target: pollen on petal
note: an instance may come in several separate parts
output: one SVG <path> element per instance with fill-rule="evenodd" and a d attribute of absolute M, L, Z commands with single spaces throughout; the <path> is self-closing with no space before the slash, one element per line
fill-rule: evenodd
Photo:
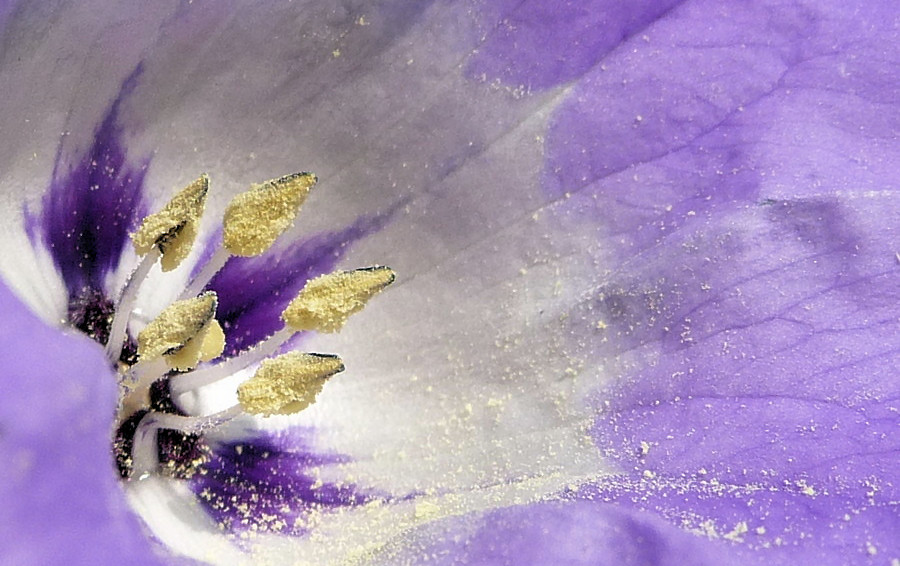
<path fill-rule="evenodd" d="M 318 277 L 309 281 L 294 300 L 288 306 L 282 314 L 283 321 L 296 331 L 311 330 L 322 332 L 336 332 L 340 330 L 351 315 L 361 310 L 369 300 L 393 282 L 396 274 L 389 267 L 377 266 L 349 271 L 340 271 Z"/>
<path fill-rule="evenodd" d="M 233 255 L 247 257 L 259 255 L 266 251 L 282 233 L 292 226 L 297 213 L 317 179 L 313 173 L 299 173 L 268 181 L 234 197 L 225 211 L 223 239 L 225 248 Z"/>
<path fill-rule="evenodd" d="M 326 379 L 344 370 L 344 366 L 339 356 L 293 352 L 263 361 L 255 376 L 238 387 L 238 399 L 245 412 L 265 416 L 276 414 L 292 414 L 303 410 L 314 402 L 317 394 L 321 391 Z"/>
<path fill-rule="evenodd" d="M 162 254 L 161 265 L 163 271 L 170 271 L 176 268 L 189 253 L 197 234 L 199 220 L 203 212 L 209 187 L 209 177 L 204 174 L 173 197 L 161 211 L 145 217 L 139 229 L 131 236 L 136 252 L 140 255 L 144 255 L 151 251 L 154 246 L 158 246 Z"/>
<path fill-rule="evenodd" d="M 173 354 L 204 329 L 215 316 L 217 304 L 217 295 L 211 291 L 194 298 L 175 302 L 164 310 L 161 314 L 147 325 L 138 335 L 138 355 L 141 360 L 150 360 L 166 354 Z"/>

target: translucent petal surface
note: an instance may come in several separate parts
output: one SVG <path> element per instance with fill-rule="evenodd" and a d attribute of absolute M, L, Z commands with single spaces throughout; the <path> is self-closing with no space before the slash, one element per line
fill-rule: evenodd
<path fill-rule="evenodd" d="M 839 2 L 548 3 L 526 2 L 415 3 L 156 4 L 137 15 L 88 2 L 45 9 L 23 6 L 7 12 L 0 86 L 4 101 L 0 163 L 3 167 L 3 228 L 11 252 L 0 264 L 20 291 L 60 292 L 40 259 L 28 256 L 18 203 L 38 204 L 57 155 L 79 164 L 128 76 L 141 71 L 120 105 L 118 134 L 132 166 L 153 155 L 141 190 L 151 204 L 203 170 L 212 173 L 208 235 L 231 194 L 272 176 L 308 168 L 321 178 L 288 241 L 270 258 L 231 264 L 212 284 L 224 299 L 230 354 L 274 331 L 272 317 L 311 274 L 380 262 L 398 270 L 398 282 L 335 337 L 303 337 L 303 348 L 340 353 L 348 368 L 299 419 L 265 421 L 272 429 L 306 424 L 302 452 L 318 469 L 297 471 L 299 491 L 316 483 L 387 495 L 380 504 L 344 504 L 297 537 L 253 539 L 258 559 L 323 562 L 349 556 L 408 556 L 403 548 L 476 563 L 534 556 L 554 560 L 643 560 L 652 549 L 660 563 L 686 553 L 700 560 L 796 564 L 894 560 L 896 523 L 897 181 L 896 11 L 889 2 L 847 7 Z M 181 286 L 152 276 L 140 306 L 157 313 Z M 610 534 L 584 544 L 586 524 Z"/>

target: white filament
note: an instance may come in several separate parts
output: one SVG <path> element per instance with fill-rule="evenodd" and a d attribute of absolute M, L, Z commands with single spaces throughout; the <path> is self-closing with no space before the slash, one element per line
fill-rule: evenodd
<path fill-rule="evenodd" d="M 185 434 L 198 434 L 227 422 L 242 414 L 241 405 L 235 405 L 227 409 L 210 415 L 200 416 L 186 416 L 157 412 L 149 412 L 141 420 L 133 437 L 132 458 L 132 478 L 139 480 L 146 477 L 155 471 L 159 464 L 157 436 L 160 429 L 176 430 Z"/>
<path fill-rule="evenodd" d="M 209 365 L 189 372 L 176 375 L 170 378 L 170 393 L 174 397 L 197 388 L 214 383 L 261 362 L 278 351 L 297 332 L 285 326 L 255 347 L 215 365 Z"/>
<path fill-rule="evenodd" d="M 162 255 L 157 245 L 145 255 L 130 275 L 115 306 L 109 337 L 106 346 L 107 358 L 114 364 L 119 360 L 125 339 L 126 331 L 131 314 L 134 309 L 136 299 L 141 284 L 146 278 L 153 266 Z"/>
<path fill-rule="evenodd" d="M 191 280 L 185 290 L 179 295 L 178 300 L 182 300 L 194 297 L 198 295 L 221 269 L 232 255 L 224 246 L 219 245 L 214 253 L 201 269 L 199 273 Z"/>

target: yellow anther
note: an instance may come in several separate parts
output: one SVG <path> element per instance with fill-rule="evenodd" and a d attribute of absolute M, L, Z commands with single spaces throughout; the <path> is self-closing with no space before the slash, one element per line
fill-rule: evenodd
<path fill-rule="evenodd" d="M 155 359 L 162 355 L 173 354 L 201 332 L 208 325 L 215 315 L 217 304 L 217 295 L 213 292 L 207 292 L 195 298 L 175 302 L 164 310 L 161 314 L 148 324 L 138 335 L 138 355 L 141 361 Z"/>
<path fill-rule="evenodd" d="M 208 176 L 204 174 L 173 197 L 160 212 L 145 217 L 138 231 L 132 235 L 132 240 L 138 255 L 145 255 L 156 245 L 162 254 L 161 265 L 163 271 L 170 271 L 176 268 L 189 253 L 197 234 L 199 220 L 203 212 L 209 185 Z"/>
<path fill-rule="evenodd" d="M 351 315 L 361 310 L 371 298 L 395 280 L 395 273 L 389 267 L 377 266 L 349 271 L 336 272 L 318 277 L 308 282 L 298 295 L 288 306 L 282 314 L 282 320 L 295 331 L 312 330 L 323 332 L 338 332 Z"/>
<path fill-rule="evenodd" d="M 165 360 L 171 368 L 185 371 L 193 368 L 201 361 L 209 361 L 216 358 L 222 354 L 225 344 L 225 336 L 220 324 L 213 318 L 192 338 L 186 342 L 184 346 L 165 356 Z"/>
<path fill-rule="evenodd" d="M 224 246 L 233 255 L 246 257 L 259 255 L 266 251 L 284 231 L 291 227 L 298 211 L 317 179 L 313 173 L 297 173 L 266 182 L 234 197 L 226 209 L 224 217 Z"/>
<path fill-rule="evenodd" d="M 238 399 L 243 410 L 248 413 L 265 416 L 276 414 L 292 414 L 303 410 L 314 402 L 317 394 L 321 391 L 326 379 L 344 370 L 344 366 L 340 358 L 332 355 L 312 354 L 293 352 L 272 359 L 264 360 L 254 377 L 238 387 Z"/>

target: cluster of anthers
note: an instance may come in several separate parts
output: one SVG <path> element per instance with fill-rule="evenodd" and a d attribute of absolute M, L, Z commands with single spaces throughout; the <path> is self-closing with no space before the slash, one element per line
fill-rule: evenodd
<path fill-rule="evenodd" d="M 176 301 L 137 333 L 136 356 L 122 355 L 123 347 L 132 343 L 127 334 L 139 287 L 157 261 L 164 273 L 176 269 L 187 256 L 196 238 L 210 183 L 205 174 L 174 196 L 162 210 L 146 217 L 132 239 L 136 253 L 143 257 L 125 285 L 116 303 L 105 350 L 110 360 L 119 367 L 121 393 L 115 451 L 121 476 L 140 480 L 166 464 L 174 474 L 189 477 L 203 457 L 196 453 L 198 436 L 243 414 L 266 416 L 297 413 L 312 404 L 327 379 L 345 369 L 341 359 L 336 355 L 292 352 L 275 356 L 296 333 L 305 331 L 336 332 L 375 295 L 395 280 L 392 269 L 381 266 L 332 273 L 310 280 L 280 315 L 285 326 L 254 347 L 218 363 L 208 363 L 222 356 L 226 337 L 216 317 L 217 294 L 204 289 L 232 256 L 252 257 L 265 253 L 289 227 L 317 179 L 312 173 L 297 173 L 258 185 L 232 199 L 224 214 L 222 243 Z M 237 387 L 238 404 L 213 414 L 192 414 L 178 403 L 181 396 L 258 365 L 256 373 Z"/>

